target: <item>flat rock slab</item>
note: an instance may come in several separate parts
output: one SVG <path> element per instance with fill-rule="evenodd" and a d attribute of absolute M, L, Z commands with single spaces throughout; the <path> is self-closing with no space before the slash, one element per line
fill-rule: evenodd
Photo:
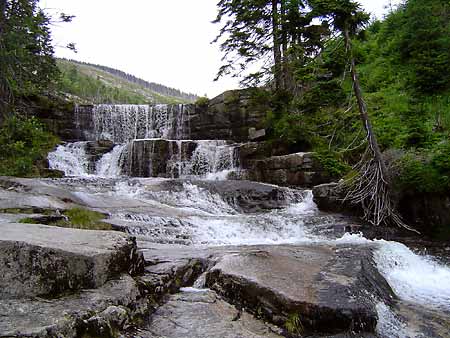
<path fill-rule="evenodd" d="M 282 336 L 274 332 L 276 328 L 267 325 L 247 313 L 238 311 L 235 307 L 225 302 L 218 297 L 216 293 L 210 290 L 206 290 L 186 289 L 189 290 L 171 296 L 166 304 L 160 307 L 152 316 L 148 327 L 134 333 L 129 337 L 154 338 L 177 338 L 181 337 L 198 338 L 258 338 L 262 337 L 271 338 L 278 338 Z"/>
<path fill-rule="evenodd" d="M 120 327 L 133 315 L 131 308 L 139 312 L 140 293 L 135 282 L 129 275 L 123 275 L 119 279 L 110 281 L 100 288 L 93 290 L 85 290 L 77 294 L 52 300 L 36 299 L 0 299 L 0 337 L 77 337 L 89 330 L 99 329 L 99 323 L 105 327 L 111 326 Z M 92 337 L 99 337 L 95 333 Z"/>
<path fill-rule="evenodd" d="M 233 303 L 238 304 L 280 326 L 284 326 L 294 318 L 299 318 L 303 331 L 311 333 L 335 334 L 348 331 L 365 332 L 374 332 L 377 321 L 376 298 L 389 302 L 393 296 L 392 290 L 375 268 L 372 258 L 372 250 L 370 246 L 333 245 L 317 244 L 313 246 L 273 246 L 249 248 L 238 253 L 224 255 L 217 265 L 208 272 L 206 278 L 206 286 L 215 290 Z"/>
<path fill-rule="evenodd" d="M 137 252 L 135 241 L 126 234 L 110 231 L 92 231 L 62 228 L 43 225 L 12 223 L 0 224 L 0 265 L 2 269 L 2 274 L 0 280 L 0 298 L 12 298 L 42 296 L 54 297 L 62 293 L 87 288 L 96 288 L 102 285 L 110 278 L 122 272 L 130 272 L 141 269 L 143 264 L 142 260 Z"/>

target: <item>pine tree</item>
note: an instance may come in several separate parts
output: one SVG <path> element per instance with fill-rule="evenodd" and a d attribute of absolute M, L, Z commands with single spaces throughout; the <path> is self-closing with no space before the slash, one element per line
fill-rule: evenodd
<path fill-rule="evenodd" d="M 0 101 L 0 110 L 4 116 L 9 107 L 13 102 L 13 98 L 39 93 L 46 89 L 59 73 L 54 59 L 49 26 L 51 19 L 38 7 L 38 0 L 0 0 Z"/>
<path fill-rule="evenodd" d="M 359 174 L 345 183 L 347 190 L 346 200 L 362 206 L 365 215 L 365 219 L 375 226 L 393 223 L 411 230 L 401 219 L 396 211 L 395 202 L 392 195 L 392 182 L 376 137 L 364 98 L 359 79 L 352 47 L 352 39 L 358 32 L 362 26 L 368 22 L 369 16 L 362 11 L 359 4 L 350 0 L 312 0 L 314 14 L 325 20 L 330 20 L 335 30 L 342 34 L 345 42 L 354 94 L 356 99 L 361 121 L 366 134 L 368 146 L 360 161 L 355 167 Z"/>
<path fill-rule="evenodd" d="M 295 84 L 294 77 L 294 69 L 316 55 L 321 47 L 323 36 L 328 34 L 327 26 L 314 24 L 307 1 L 295 0 L 222 0 L 218 3 L 219 13 L 214 23 L 223 23 L 221 30 L 214 42 L 220 42 L 221 49 L 224 53 L 223 64 L 218 73 L 217 78 L 230 74 L 237 77 L 244 75 L 243 85 L 257 85 L 265 81 L 271 83 L 276 90 L 293 92 Z M 255 68 L 259 68 L 255 72 L 248 74 L 244 73 Z"/>

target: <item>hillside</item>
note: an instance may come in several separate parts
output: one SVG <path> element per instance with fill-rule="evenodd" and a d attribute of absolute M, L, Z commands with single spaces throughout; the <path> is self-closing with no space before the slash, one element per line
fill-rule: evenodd
<path fill-rule="evenodd" d="M 59 82 L 59 90 L 68 95 L 77 103 L 123 103 L 134 104 L 157 103 L 186 103 L 196 101 L 197 95 L 182 92 L 176 89 L 167 87 L 160 84 L 148 82 L 119 70 L 104 66 L 63 59 L 58 59 L 57 62 L 58 67 L 61 72 L 61 78 Z"/>

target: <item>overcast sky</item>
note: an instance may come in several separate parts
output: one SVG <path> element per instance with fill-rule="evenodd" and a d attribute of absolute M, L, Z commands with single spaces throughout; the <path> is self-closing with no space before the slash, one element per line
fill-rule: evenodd
<path fill-rule="evenodd" d="M 211 23 L 216 15 L 216 0 L 41 0 L 41 5 L 51 13 L 62 12 L 77 16 L 72 22 L 53 26 L 53 38 L 56 45 L 56 56 L 109 66 L 137 76 L 146 80 L 200 95 L 206 94 L 210 98 L 226 90 L 238 87 L 236 79 L 228 78 L 213 83 L 214 77 L 220 65 L 221 54 L 217 45 L 209 44 L 217 34 L 219 26 Z M 381 18 L 390 0 L 362 0 L 363 7 L 369 12 Z M 59 46 L 63 46 L 70 42 L 74 42 L 78 50 L 77 54 Z"/>

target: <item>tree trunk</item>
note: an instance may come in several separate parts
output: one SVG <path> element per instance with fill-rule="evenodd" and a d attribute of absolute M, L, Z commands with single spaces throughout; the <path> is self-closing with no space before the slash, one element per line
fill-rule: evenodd
<path fill-rule="evenodd" d="M 280 30 L 279 26 L 280 22 L 280 17 L 278 9 L 279 0 L 272 0 L 272 25 L 273 45 L 274 67 L 274 71 L 275 87 L 277 91 L 283 89 L 282 72 L 282 60 L 281 43 Z"/>
<path fill-rule="evenodd" d="M 368 117 L 367 107 L 362 95 L 362 92 L 356 68 L 355 60 L 352 53 L 352 47 L 349 33 L 348 28 L 344 30 L 345 37 L 346 47 L 350 57 L 351 69 L 351 73 L 354 91 L 357 101 L 361 119 L 364 127 L 367 133 L 367 138 L 372 152 L 375 160 L 379 166 L 381 170 L 383 176 L 383 180 L 388 184 L 390 183 L 388 172 L 384 161 L 382 157 L 381 151 L 372 127 L 369 116 Z"/>
<path fill-rule="evenodd" d="M 0 125 L 1 125 L 5 116 L 7 112 L 8 105 L 10 96 L 10 92 L 8 82 L 6 78 L 6 65 L 3 60 L 1 65 L 0 63 Z M 3 41 L 6 19 L 6 0 L 0 0 L 0 56 L 4 61 L 4 39 Z"/>

